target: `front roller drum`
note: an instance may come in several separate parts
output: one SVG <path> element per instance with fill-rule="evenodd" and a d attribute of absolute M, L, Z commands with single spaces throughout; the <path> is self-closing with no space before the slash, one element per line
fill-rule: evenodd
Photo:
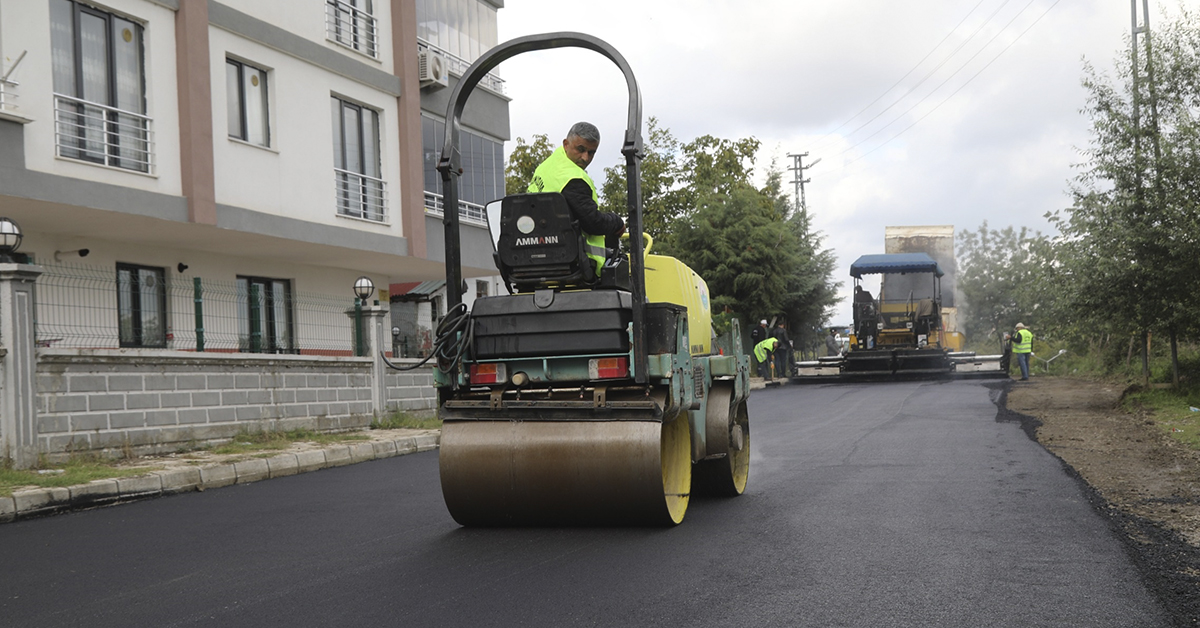
<path fill-rule="evenodd" d="M 682 522 L 689 501 L 691 480 L 690 433 L 687 418 L 676 418 L 666 424 L 658 421 L 594 421 L 450 420 L 443 423 L 439 459 L 441 482 L 445 503 L 455 521 L 465 526 L 568 525 L 673 525 Z"/>

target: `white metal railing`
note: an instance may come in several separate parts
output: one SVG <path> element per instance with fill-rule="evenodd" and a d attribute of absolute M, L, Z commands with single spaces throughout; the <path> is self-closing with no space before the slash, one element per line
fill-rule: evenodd
<path fill-rule="evenodd" d="M 476 223 L 485 226 L 487 225 L 486 210 L 484 206 L 460 200 L 459 205 L 459 216 L 461 221 Z M 444 199 L 443 195 L 425 190 L 424 195 L 426 212 L 435 215 L 444 215 Z"/>
<path fill-rule="evenodd" d="M 375 58 L 378 56 L 377 43 L 377 20 L 371 13 L 364 11 L 341 0 L 326 0 L 326 15 L 327 37 L 342 45 Z"/>
<path fill-rule="evenodd" d="M 14 112 L 18 109 L 16 101 L 18 97 L 17 88 L 19 84 L 12 80 L 0 78 L 0 112 Z"/>
<path fill-rule="evenodd" d="M 60 94 L 55 94 L 55 138 L 57 153 L 60 157 L 76 159 L 119 168 L 152 174 L 154 170 L 154 140 L 151 126 L 152 120 L 148 116 Z"/>
<path fill-rule="evenodd" d="M 387 218 L 386 211 L 386 195 L 385 182 L 381 179 L 345 170 L 334 168 L 337 191 L 338 214 L 378 222 L 385 222 Z"/>
<path fill-rule="evenodd" d="M 442 55 L 447 59 L 449 72 L 461 77 L 469 68 L 471 63 L 434 45 L 422 40 L 418 40 L 418 51 L 432 50 Z M 505 81 L 498 76 L 490 72 L 480 80 L 479 85 L 501 95 L 505 95 Z"/>

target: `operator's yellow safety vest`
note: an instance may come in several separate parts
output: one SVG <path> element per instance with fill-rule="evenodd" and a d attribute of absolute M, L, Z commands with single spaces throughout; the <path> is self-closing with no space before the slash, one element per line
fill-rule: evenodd
<path fill-rule="evenodd" d="M 527 189 L 528 193 L 555 192 L 561 193 L 562 189 L 573 179 L 583 179 L 591 189 L 593 201 L 598 203 L 598 197 L 595 185 L 590 176 L 567 156 L 564 147 L 560 146 L 535 169 L 533 178 Z M 585 253 L 594 261 L 596 273 L 598 277 L 606 257 L 605 236 L 585 234 Z"/>
<path fill-rule="evenodd" d="M 754 351 L 754 355 L 759 362 L 765 362 L 768 352 L 773 352 L 775 349 L 779 341 L 775 337 L 770 337 L 756 344 Z"/>
<path fill-rule="evenodd" d="M 1026 329 L 1017 330 L 1015 341 L 1012 346 L 1012 353 L 1031 353 L 1033 336 L 1032 332 Z"/>

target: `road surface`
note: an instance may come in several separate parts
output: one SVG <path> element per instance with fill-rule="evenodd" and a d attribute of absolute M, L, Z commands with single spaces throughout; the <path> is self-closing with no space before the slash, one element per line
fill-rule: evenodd
<path fill-rule="evenodd" d="M 781 387 L 754 392 L 750 402 L 752 466 L 747 494 L 735 499 L 694 499 L 683 525 L 669 529 L 463 529 L 452 522 L 441 500 L 435 451 L 295 476 L 0 526 L 0 623 L 7 626 L 765 626 L 1161 626 L 1171 623 L 1126 557 L 1120 543 L 1058 461 L 1011 423 L 999 421 L 988 384 L 979 380 Z"/>

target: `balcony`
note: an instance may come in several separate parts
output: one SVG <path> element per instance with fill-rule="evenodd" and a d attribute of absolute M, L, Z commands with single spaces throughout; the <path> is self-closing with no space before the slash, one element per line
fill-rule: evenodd
<path fill-rule="evenodd" d="M 19 84 L 12 80 L 0 78 L 0 113 L 16 114 L 18 107 L 16 102 L 19 95 L 17 89 Z"/>
<path fill-rule="evenodd" d="M 486 210 L 484 206 L 460 200 L 459 205 L 459 215 L 460 221 L 487 227 Z M 438 216 L 444 216 L 444 196 L 433 192 L 425 191 L 424 196 L 426 213 Z"/>
<path fill-rule="evenodd" d="M 373 58 L 378 58 L 377 39 L 377 20 L 369 13 L 340 0 L 326 0 L 326 11 L 327 38 L 341 45 Z"/>
<path fill-rule="evenodd" d="M 335 168 L 335 178 L 337 189 L 338 215 L 381 223 L 385 223 L 387 219 L 385 182 L 380 179 L 357 173 Z"/>
<path fill-rule="evenodd" d="M 445 57 L 447 61 L 447 68 L 450 73 L 460 77 L 469 69 L 471 63 L 462 58 L 445 51 L 424 41 L 418 40 L 418 51 L 432 50 Z M 487 73 L 478 85 L 500 95 L 505 95 L 505 81 L 493 73 Z"/>
<path fill-rule="evenodd" d="M 154 141 L 150 118 L 144 115 L 60 94 L 55 94 L 55 138 L 57 153 L 59 157 L 154 175 Z"/>

